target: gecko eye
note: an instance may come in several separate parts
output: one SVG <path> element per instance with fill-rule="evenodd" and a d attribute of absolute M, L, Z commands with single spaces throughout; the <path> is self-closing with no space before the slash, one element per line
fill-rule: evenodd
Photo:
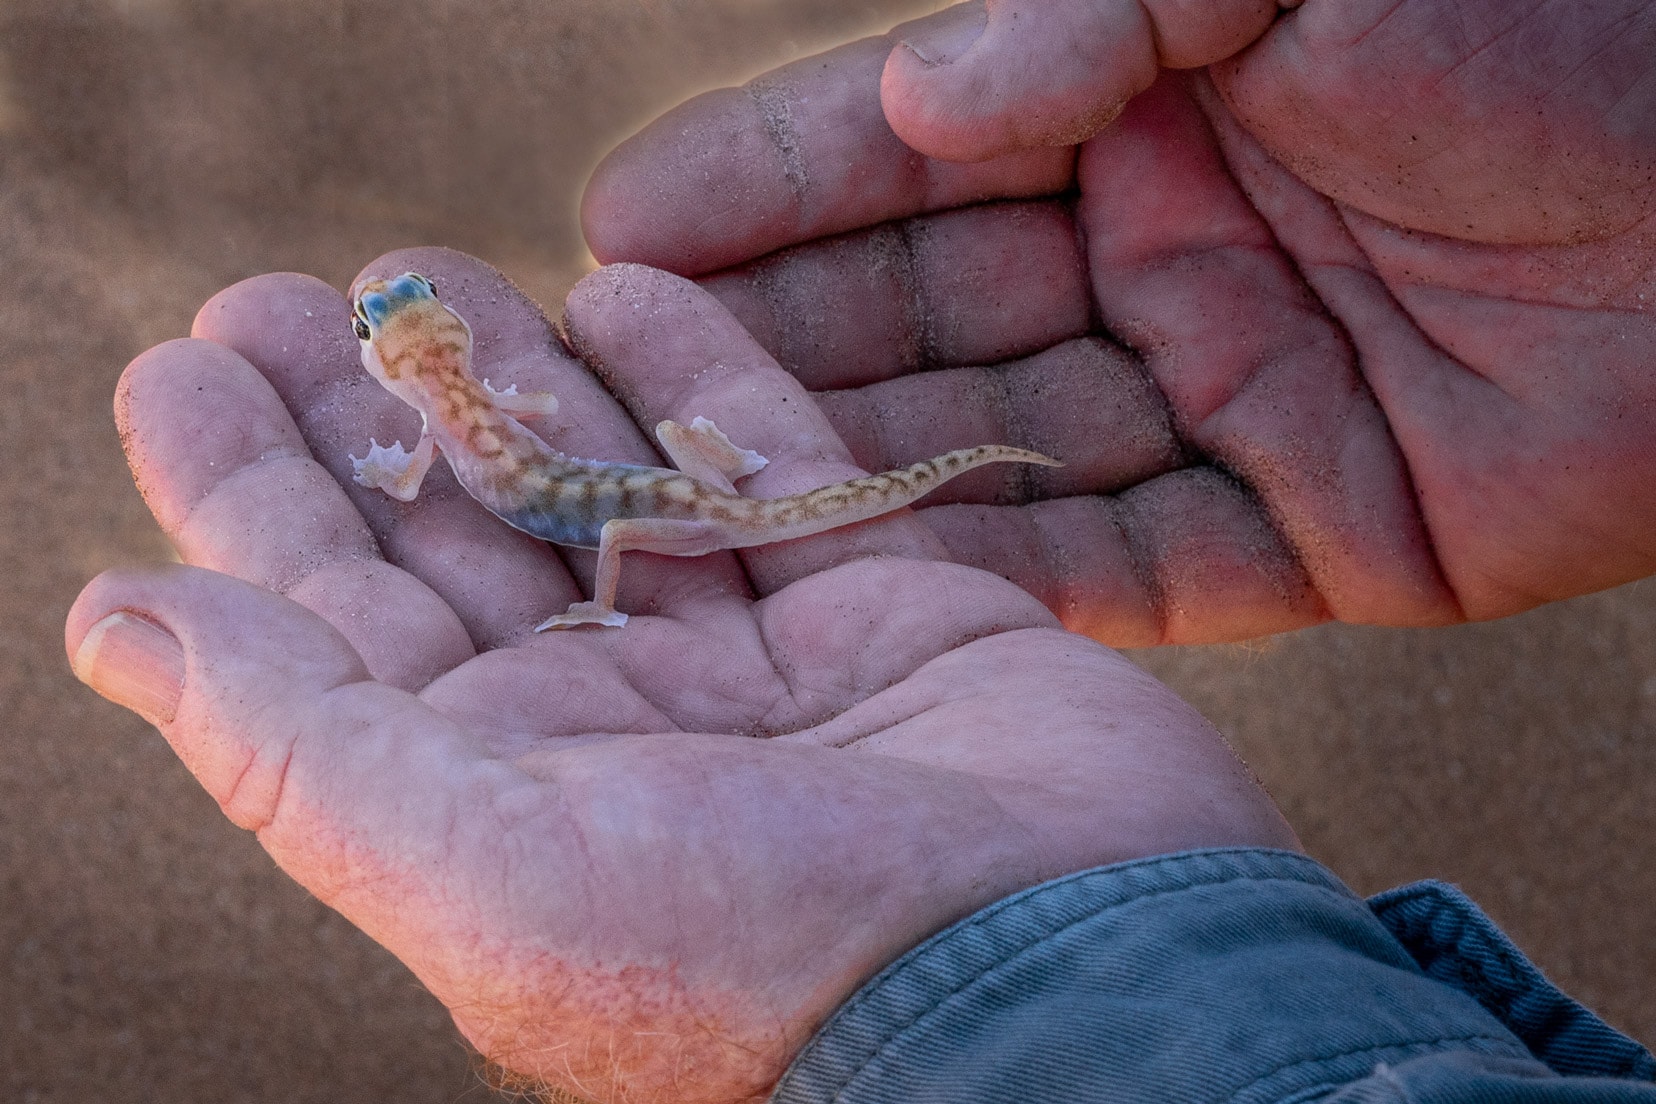
<path fill-rule="evenodd" d="M 365 320 L 359 315 L 353 314 L 352 321 L 353 329 L 359 340 L 366 341 L 370 340 L 372 335 L 370 328 Z"/>
<path fill-rule="evenodd" d="M 418 273 L 411 272 L 407 274 L 416 281 L 425 286 L 428 291 L 434 296 L 438 293 L 434 281 L 427 277 Z"/>

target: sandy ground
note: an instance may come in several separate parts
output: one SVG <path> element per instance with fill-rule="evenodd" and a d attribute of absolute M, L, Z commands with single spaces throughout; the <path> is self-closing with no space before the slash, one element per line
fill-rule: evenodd
<path fill-rule="evenodd" d="M 62 616 L 82 582 L 106 566 L 170 554 L 130 484 L 110 417 L 110 397 L 123 364 L 148 344 L 184 333 L 199 302 L 230 281 L 275 268 L 309 271 L 342 286 L 361 264 L 391 246 L 440 242 L 486 257 L 552 305 L 586 265 L 573 209 L 584 175 L 612 142 L 680 98 L 938 4 L 619 0 L 604 3 L 192 0 L 2 0 L 0 10 L 0 623 L 0 1098 L 12 1101 L 450 1102 L 490 1098 L 444 1013 L 399 964 L 280 875 L 249 836 L 226 823 L 152 730 L 74 683 L 62 655 Z M 1249 647 L 1158 652 L 1138 658 L 1205 709 L 1264 779 L 1315 854 L 1365 892 L 1426 875 L 1465 885 L 1560 982 L 1646 1042 L 1656 1041 L 1656 872 L 1645 860 L 1656 821 L 1656 588 L 1646 583 L 1485 626 L 1426 633 L 1328 627 Z"/>

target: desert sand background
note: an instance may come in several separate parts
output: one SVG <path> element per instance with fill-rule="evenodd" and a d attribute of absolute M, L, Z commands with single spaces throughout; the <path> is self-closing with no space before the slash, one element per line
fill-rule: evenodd
<path fill-rule="evenodd" d="M 398 963 L 279 874 L 250 837 L 227 823 L 150 728 L 74 683 L 61 650 L 62 616 L 82 583 L 104 567 L 170 555 L 128 479 L 109 409 L 122 366 L 147 345 L 185 333 L 199 303 L 229 282 L 277 268 L 311 272 L 342 287 L 362 264 L 392 246 L 446 243 L 494 262 L 552 310 L 587 264 L 574 209 L 585 175 L 611 144 L 681 98 L 942 5 L 891 0 L 477 0 L 0 0 L 0 1015 L 0 1100 L 448 1104 L 493 1099 L 443 1012 Z M 1326 627 L 1246 647 L 1168 650 L 1135 657 L 1190 698 L 1225 731 L 1282 804 L 1312 853 L 1365 893 L 1427 875 L 1464 885 L 1560 983 L 1646 1043 L 1656 1042 L 1656 678 L 1656 584 L 1643 583 L 1488 625 L 1429 632 Z"/>

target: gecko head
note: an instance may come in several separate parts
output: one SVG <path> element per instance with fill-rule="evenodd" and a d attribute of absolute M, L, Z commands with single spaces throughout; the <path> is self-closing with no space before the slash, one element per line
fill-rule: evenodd
<path fill-rule="evenodd" d="M 454 363 L 463 371 L 469 362 L 472 340 L 470 328 L 462 318 L 438 299 L 432 280 L 411 271 L 392 278 L 366 281 L 357 289 L 353 302 L 352 326 L 361 344 L 361 357 L 364 369 L 399 397 L 423 410 L 427 406 L 422 390 L 429 385 L 429 369 Z"/>
<path fill-rule="evenodd" d="M 435 285 L 429 278 L 417 273 L 409 272 L 392 278 L 371 280 L 362 285 L 353 302 L 352 326 L 356 336 L 363 342 L 369 342 L 381 332 L 388 320 L 400 311 L 417 304 L 437 302 Z"/>

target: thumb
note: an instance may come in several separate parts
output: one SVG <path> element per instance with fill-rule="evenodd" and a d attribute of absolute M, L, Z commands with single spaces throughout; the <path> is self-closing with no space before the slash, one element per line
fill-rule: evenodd
<path fill-rule="evenodd" d="M 258 831 L 270 823 L 306 707 L 337 686 L 370 678 L 359 656 L 340 635 L 315 614 L 268 591 L 202 568 L 172 566 L 105 572 L 88 585 L 69 612 L 65 641 L 76 676 L 106 697 L 137 712 L 159 728 L 185 764 L 236 824 Z"/>
<path fill-rule="evenodd" d="M 1109 123 L 1131 97 L 1149 87 L 1161 68 L 1193 68 L 1214 63 L 1242 49 L 1266 31 L 1279 7 L 1275 0 L 1223 0 L 1195 5 L 1179 0 L 973 0 L 896 28 L 898 42 L 887 59 L 880 90 L 888 124 L 905 143 L 927 156 L 950 161 L 982 161 L 1028 147 L 1078 144 Z"/>
<path fill-rule="evenodd" d="M 258 832 L 266 849 L 295 879 L 338 907 L 342 837 L 361 839 L 410 816 L 409 804 L 396 795 L 429 780 L 413 777 L 482 754 L 467 735 L 409 693 L 373 681 L 357 651 L 322 618 L 287 598 L 225 575 L 191 566 L 112 570 L 91 581 L 69 611 L 65 641 L 75 675 L 95 690 L 155 724 L 187 767 L 235 824 Z M 419 729 L 420 741 L 409 740 L 409 726 Z M 431 804 L 443 785 L 425 791 Z"/>
<path fill-rule="evenodd" d="M 465 904 L 499 899 L 499 864 L 477 860 L 500 835 L 495 821 L 474 812 L 493 808 L 488 795 L 517 778 L 488 758 L 481 742 L 412 694 L 374 681 L 350 644 L 321 617 L 287 598 L 228 576 L 191 566 L 105 572 L 86 587 L 70 611 L 65 637 L 75 675 L 94 689 L 154 722 L 182 760 L 236 825 L 257 831 L 261 845 L 290 876 L 398 956 L 446 1004 L 476 998 L 480 915 L 492 909 Z"/>

